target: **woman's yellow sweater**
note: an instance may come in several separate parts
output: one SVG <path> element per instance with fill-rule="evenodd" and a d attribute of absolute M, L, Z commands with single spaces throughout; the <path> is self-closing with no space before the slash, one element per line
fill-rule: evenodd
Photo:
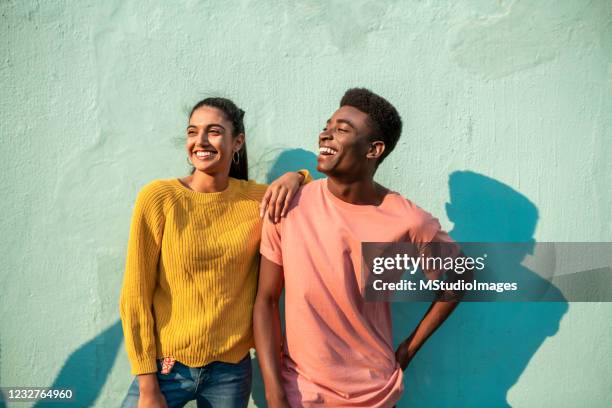
<path fill-rule="evenodd" d="M 156 358 L 171 357 L 191 367 L 203 366 L 215 360 L 234 363 L 242 359 L 253 345 L 252 332 L 252 310 L 256 293 L 261 225 L 259 214 L 259 204 L 267 187 L 258 183 L 230 178 L 228 189 L 215 193 L 199 193 L 188 189 L 177 179 L 153 181 L 141 190 L 136 201 L 132 219 L 124 279 L 120 301 L 120 310 L 127 351 L 133 375 L 156 372 Z"/>

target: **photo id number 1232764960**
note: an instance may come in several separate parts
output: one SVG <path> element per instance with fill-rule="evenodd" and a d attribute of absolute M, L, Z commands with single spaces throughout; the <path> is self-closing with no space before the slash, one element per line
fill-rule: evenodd
<path fill-rule="evenodd" d="M 18 402 L 30 402 L 46 400 L 52 401 L 69 401 L 74 399 L 74 390 L 68 388 L 64 389 L 44 387 L 1 387 L 0 389 L 5 401 Z"/>

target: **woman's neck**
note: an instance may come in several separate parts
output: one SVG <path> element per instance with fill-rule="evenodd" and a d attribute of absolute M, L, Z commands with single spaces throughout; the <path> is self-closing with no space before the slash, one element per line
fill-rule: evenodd
<path fill-rule="evenodd" d="M 194 191 L 204 193 L 222 192 L 229 186 L 229 176 L 224 174 L 217 174 L 211 175 L 200 171 L 196 170 L 193 174 L 184 178 L 183 181 L 188 187 Z"/>

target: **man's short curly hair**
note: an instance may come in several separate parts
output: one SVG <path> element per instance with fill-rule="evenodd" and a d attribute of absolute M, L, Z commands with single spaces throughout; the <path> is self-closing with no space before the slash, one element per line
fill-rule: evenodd
<path fill-rule="evenodd" d="M 351 106 L 367 114 L 369 118 L 369 124 L 372 128 L 371 141 L 383 141 L 385 145 L 385 150 L 378 161 L 377 166 L 388 156 L 395 147 L 401 134 L 402 126 L 402 121 L 400 116 L 396 109 L 392 104 L 382 97 L 365 88 L 353 88 L 346 91 L 340 102 L 340 107 L 345 106 Z"/>

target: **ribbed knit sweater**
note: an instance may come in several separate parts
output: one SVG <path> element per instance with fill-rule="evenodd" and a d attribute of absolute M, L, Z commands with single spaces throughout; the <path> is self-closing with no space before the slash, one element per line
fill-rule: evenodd
<path fill-rule="evenodd" d="M 215 360 L 234 363 L 244 357 L 253 344 L 252 331 L 252 310 L 256 293 L 261 223 L 259 216 L 259 204 L 266 189 L 266 185 L 230 178 L 228 187 L 223 192 L 209 193 L 198 193 L 187 188 L 177 179 L 154 181 L 144 187 L 138 195 L 133 212 L 124 279 L 120 301 L 120 310 L 127 352 L 134 375 L 157 372 L 156 358 L 171 357 L 191 367 L 203 366 Z"/>

